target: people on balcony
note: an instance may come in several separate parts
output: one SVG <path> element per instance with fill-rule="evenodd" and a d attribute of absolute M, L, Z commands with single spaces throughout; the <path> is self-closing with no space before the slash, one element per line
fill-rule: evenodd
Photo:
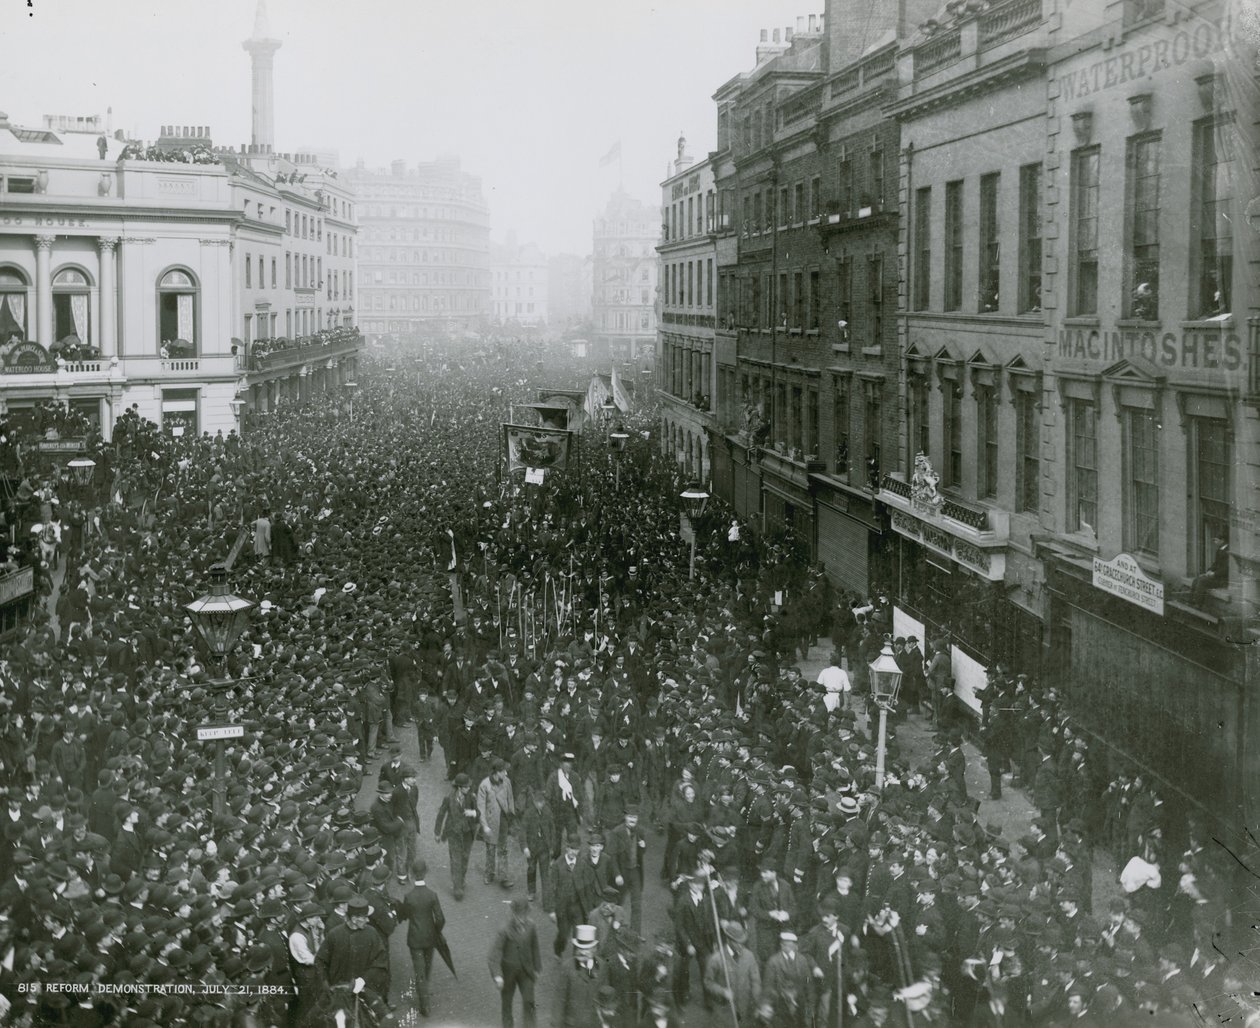
<path fill-rule="evenodd" d="M 325 345 L 351 343 L 358 340 L 360 333 L 358 327 L 338 327 L 322 330 L 310 335 L 295 337 L 280 336 L 256 339 L 250 345 L 249 352 L 251 369 L 257 369 L 262 361 L 273 354 L 294 349 L 300 349 Z"/>

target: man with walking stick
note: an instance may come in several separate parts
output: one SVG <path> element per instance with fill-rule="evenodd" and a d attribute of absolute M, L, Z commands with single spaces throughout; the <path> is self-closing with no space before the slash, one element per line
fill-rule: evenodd
<path fill-rule="evenodd" d="M 742 925 L 734 921 L 721 922 L 722 940 L 707 960 L 704 982 L 707 992 L 729 1004 L 736 1028 L 754 1026 L 761 989 L 761 976 L 755 953 L 747 946 L 747 934 Z"/>

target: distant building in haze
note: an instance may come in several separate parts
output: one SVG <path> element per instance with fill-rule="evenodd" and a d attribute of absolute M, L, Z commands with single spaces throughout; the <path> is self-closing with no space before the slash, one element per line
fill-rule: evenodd
<path fill-rule="evenodd" d="M 660 237 L 660 208 L 645 204 L 618 189 L 610 198 L 604 210 L 594 221 L 592 305 L 595 337 L 595 357 L 600 360 L 630 361 L 649 368 L 654 362 L 656 338 L 656 311 L 657 265 L 655 249 Z"/>
<path fill-rule="evenodd" d="M 396 159 L 388 170 L 367 171 L 362 162 L 348 176 L 360 199 L 361 245 L 359 255 L 362 325 L 368 335 L 406 335 L 418 333 L 456 333 L 477 328 L 491 313 L 490 240 L 489 213 L 480 178 L 462 170 L 458 157 L 443 157 L 411 167 Z"/>
<path fill-rule="evenodd" d="M 548 323 L 548 259 L 534 243 L 517 244 L 515 233 L 509 232 L 505 244 L 492 244 L 491 251 L 492 315 L 496 322 L 506 325 L 541 326 Z"/>

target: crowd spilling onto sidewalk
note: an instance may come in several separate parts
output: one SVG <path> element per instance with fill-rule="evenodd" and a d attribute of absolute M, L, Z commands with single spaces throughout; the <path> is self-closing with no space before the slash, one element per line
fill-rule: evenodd
<path fill-rule="evenodd" d="M 247 437 L 170 436 L 130 411 L 92 452 L 99 465 L 86 529 L 62 539 L 65 581 L 0 660 L 0 775 L 6 784 L 0 866 L 0 1023 L 168 1025 L 332 1025 L 338 1012 L 389 1023 L 398 976 L 413 979 L 418 1012 L 429 1014 L 427 980 L 434 952 L 449 959 L 436 883 L 461 903 L 469 864 L 481 849 L 484 886 L 512 893 L 511 915 L 487 957 L 508 1026 L 517 992 L 532 1025 L 542 936 L 564 963 L 550 1011 L 554 1025 L 882 1025 L 889 1019 L 963 1025 L 1190 1024 L 1197 1010 L 1232 1009 L 1242 1023 L 1260 1022 L 1241 967 L 1227 959 L 1232 899 L 1205 829 L 1191 824 L 1171 850 L 1158 796 L 1144 781 L 1101 778 L 1058 696 L 1014 671 L 992 669 L 980 729 L 995 791 L 1016 770 L 1039 812 L 1016 838 L 981 820 L 966 784 L 961 724 L 933 646 L 896 640 L 908 716 L 935 720 L 938 748 L 928 761 L 902 753 L 894 716 L 879 789 L 866 668 L 892 631 L 888 597 L 837 597 L 789 536 L 755 534 L 714 501 L 693 523 L 700 542 L 694 579 L 678 534 L 678 468 L 653 453 L 648 416 L 629 419 L 632 441 L 616 474 L 598 425 L 588 430 L 570 467 L 529 486 L 499 468 L 503 404 L 554 382 L 520 378 L 520 358 L 493 352 L 390 377 L 368 365 L 353 422 L 335 404 L 286 407 Z M 224 668 L 214 668 L 185 609 L 245 528 L 248 540 L 231 568 L 233 589 L 258 603 Z M 400 731 L 415 731 L 421 760 L 441 760 L 450 785 L 432 829 L 446 851 L 423 847 L 415 773 L 389 745 Z M 245 728 L 227 748 L 226 812 L 215 816 L 213 753 L 196 742 L 194 726 L 227 720 Z M 5 504 L 10 525 L 67 517 L 69 488 L 52 478 L 28 483 L 48 509 L 13 496 Z M 1090 863 L 1101 844 L 1121 854 L 1123 899 L 1095 911 Z M 830 634 L 837 651 L 831 674 L 809 682 L 795 668 L 803 648 Z M 642 938 L 644 904 L 668 902 L 670 931 Z M 391 967 L 387 940 L 405 925 L 411 966 Z M 198 995 L 157 988 L 107 994 L 92 986 L 162 986 L 200 982 Z M 663 845 L 662 881 L 645 880 L 646 851 Z M 378 799 L 364 811 L 353 802 L 370 771 Z M 76 983 L 79 993 L 18 987 L 33 982 Z M 240 997 L 205 992 L 204 986 L 254 986 Z"/>

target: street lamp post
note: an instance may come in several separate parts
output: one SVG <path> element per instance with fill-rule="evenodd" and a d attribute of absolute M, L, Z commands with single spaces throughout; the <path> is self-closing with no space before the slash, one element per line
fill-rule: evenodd
<path fill-rule="evenodd" d="M 97 463 L 89 457 L 76 457 L 68 462 L 67 467 L 71 474 L 75 484 L 81 492 L 86 492 L 93 479 Z"/>
<path fill-rule="evenodd" d="M 875 787 L 877 792 L 882 790 L 885 776 L 887 713 L 895 706 L 902 678 L 902 672 L 893 654 L 890 637 L 886 635 L 881 652 L 869 666 L 872 695 L 879 710 L 879 727 Z"/>
<path fill-rule="evenodd" d="M 609 445 L 613 455 L 616 476 L 615 480 L 617 489 L 619 492 L 620 468 L 623 454 L 630 436 L 619 422 L 609 434 Z"/>
<path fill-rule="evenodd" d="M 239 639 L 247 623 L 249 612 L 255 605 L 252 601 L 233 595 L 228 588 L 226 567 L 219 562 L 210 567 L 210 591 L 185 607 L 194 625 L 212 655 L 219 661 L 221 676 L 210 683 L 210 687 L 217 695 L 216 711 L 221 723 L 227 719 L 227 690 L 232 686 L 227 672 L 226 657 Z M 225 738 L 243 736 L 243 729 L 233 732 L 225 731 L 231 727 L 222 724 L 198 728 L 199 738 L 214 740 L 216 746 L 215 767 L 214 812 L 216 816 L 223 814 L 225 805 L 224 788 Z"/>
<path fill-rule="evenodd" d="M 352 424 L 354 420 L 354 407 L 353 403 L 355 390 L 357 389 L 358 383 L 355 381 L 348 381 L 343 384 L 349 393 L 349 417 Z"/>
<path fill-rule="evenodd" d="M 694 572 L 696 548 L 696 535 L 695 522 L 703 513 L 705 506 L 710 495 L 700 483 L 691 483 L 680 495 L 687 505 L 690 524 L 691 548 L 690 552 L 689 579 L 694 579 Z"/>

